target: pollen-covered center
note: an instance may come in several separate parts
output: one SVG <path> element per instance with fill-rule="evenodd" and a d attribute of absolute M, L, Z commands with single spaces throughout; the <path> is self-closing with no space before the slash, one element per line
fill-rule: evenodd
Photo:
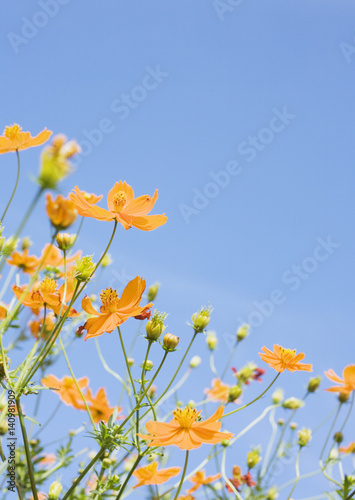
<path fill-rule="evenodd" d="M 22 129 L 19 125 L 15 124 L 6 127 L 4 131 L 4 136 L 11 140 L 14 140 L 21 131 Z"/>
<path fill-rule="evenodd" d="M 119 298 L 117 291 L 111 288 L 103 290 L 100 296 L 102 303 L 106 310 L 112 313 L 116 312 L 118 308 Z"/>
<path fill-rule="evenodd" d="M 281 348 L 281 362 L 285 363 L 289 363 L 294 357 L 296 352 L 296 350 L 289 349 L 285 348 Z"/>
<path fill-rule="evenodd" d="M 54 293 L 56 289 L 57 284 L 55 280 L 49 278 L 45 278 L 41 283 L 39 287 L 39 289 L 43 294 L 47 294 Z"/>
<path fill-rule="evenodd" d="M 126 204 L 127 198 L 127 194 L 123 191 L 119 191 L 113 196 L 114 210 L 117 214 L 118 213 L 123 209 Z"/>
<path fill-rule="evenodd" d="M 199 414 L 196 409 L 187 407 L 184 409 L 176 409 L 173 413 L 175 421 L 177 421 L 182 428 L 187 429 L 191 428 L 192 425 L 196 420 Z"/>

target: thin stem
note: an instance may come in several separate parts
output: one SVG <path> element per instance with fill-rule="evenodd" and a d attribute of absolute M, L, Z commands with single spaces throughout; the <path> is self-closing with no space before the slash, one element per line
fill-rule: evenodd
<path fill-rule="evenodd" d="M 17 238 L 21 233 L 28 220 L 32 213 L 32 212 L 36 205 L 39 199 L 44 191 L 44 187 L 40 187 L 37 192 L 30 205 L 26 212 L 24 217 L 19 226 L 15 234 L 15 238 Z"/>
<path fill-rule="evenodd" d="M 74 491 L 77 486 L 85 476 L 87 473 L 95 464 L 101 457 L 105 452 L 105 448 L 101 448 L 99 451 L 83 471 L 77 478 L 69 489 L 63 497 L 62 500 L 65 500 L 70 497 L 71 493 Z"/>
<path fill-rule="evenodd" d="M 301 451 L 302 448 L 300 447 L 297 455 L 295 467 L 296 471 L 296 478 L 293 486 L 287 498 L 287 500 L 290 500 L 292 494 L 295 489 L 300 477 L 299 464 L 300 455 Z"/>
<path fill-rule="evenodd" d="M 258 400 L 268 391 L 278 378 L 279 377 L 281 373 L 278 373 L 271 383 L 269 385 L 260 395 L 250 402 L 235 410 L 226 414 L 221 417 L 222 418 L 229 416 L 249 406 Z"/>
<path fill-rule="evenodd" d="M 0 223 L 2 224 L 8 210 L 9 206 L 10 206 L 17 189 L 19 181 L 21 167 L 20 163 L 20 159 L 18 150 L 16 150 L 17 160 L 17 176 L 15 186 L 12 193 L 10 198 L 3 213 L 1 218 L 0 219 Z"/>
<path fill-rule="evenodd" d="M 226 374 L 228 368 L 233 358 L 237 347 L 239 343 L 237 339 L 233 347 L 227 362 L 221 376 L 221 380 L 223 380 L 223 379 Z"/>
<path fill-rule="evenodd" d="M 143 457 L 143 455 L 139 454 L 131 469 L 127 475 L 125 480 L 120 489 L 118 494 L 116 498 L 116 500 L 119 500 L 121 497 L 127 484 L 133 473 L 140 461 Z M 62 499 L 65 500 L 65 498 Z"/>
<path fill-rule="evenodd" d="M 33 493 L 34 500 L 38 500 L 38 496 L 35 482 L 34 473 L 32 462 L 30 449 L 26 431 L 20 400 L 20 398 L 16 398 L 16 404 L 22 433 L 24 444 L 27 463 L 31 486 L 32 493 Z"/>
<path fill-rule="evenodd" d="M 189 455 L 189 450 L 186 450 L 186 455 L 185 460 L 184 467 L 181 479 L 179 485 L 179 486 L 175 495 L 174 500 L 177 500 L 178 497 L 182 487 L 186 473 L 188 463 Z"/>
<path fill-rule="evenodd" d="M 224 448 L 223 451 L 222 458 L 221 473 L 223 478 L 231 489 L 235 495 L 238 500 L 243 500 L 236 488 L 234 486 L 228 478 L 226 474 L 225 468 L 226 452 L 226 448 Z"/>
<path fill-rule="evenodd" d="M 354 402 L 354 396 L 355 392 L 353 390 L 351 402 L 349 409 L 349 410 L 344 421 L 340 430 L 341 434 L 342 433 L 349 418 L 352 411 L 353 406 Z"/>
<path fill-rule="evenodd" d="M 334 428 L 336 421 L 339 415 L 342 404 L 343 403 L 339 403 L 337 411 L 334 419 L 331 426 L 324 444 L 321 453 L 319 458 L 321 461 L 324 453 L 330 437 Z"/>

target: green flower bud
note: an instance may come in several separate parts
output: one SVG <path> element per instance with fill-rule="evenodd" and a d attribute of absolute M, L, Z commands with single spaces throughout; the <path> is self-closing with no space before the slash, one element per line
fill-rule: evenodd
<path fill-rule="evenodd" d="M 349 400 L 350 394 L 351 393 L 340 392 L 338 396 L 338 401 L 343 404 L 344 403 L 345 403 Z"/>
<path fill-rule="evenodd" d="M 2 248 L 2 252 L 4 256 L 8 256 L 12 254 L 15 250 L 17 246 L 18 240 L 18 239 L 11 236 L 3 242 Z"/>
<path fill-rule="evenodd" d="M 127 360 L 129 368 L 130 367 L 132 367 L 134 363 L 134 358 L 128 358 Z"/>
<path fill-rule="evenodd" d="M 176 336 L 170 333 L 166 333 L 163 338 L 163 344 L 164 348 L 168 351 L 174 351 L 177 347 L 179 343 L 179 337 Z"/>
<path fill-rule="evenodd" d="M 212 351 L 215 349 L 218 343 L 218 340 L 215 332 L 213 331 L 209 331 L 207 334 L 206 341 L 208 348 Z"/>
<path fill-rule="evenodd" d="M 275 500 L 277 499 L 279 495 L 276 486 L 272 486 L 266 493 L 266 500 Z"/>
<path fill-rule="evenodd" d="M 158 293 L 159 287 L 160 287 L 160 283 L 153 283 L 155 284 L 151 285 L 148 291 L 147 297 L 147 301 L 149 302 L 154 301 Z"/>
<path fill-rule="evenodd" d="M 290 429 L 293 431 L 297 429 L 298 425 L 296 422 L 291 422 L 290 425 Z"/>
<path fill-rule="evenodd" d="M 146 339 L 152 341 L 157 341 L 166 328 L 164 324 L 164 320 L 166 319 L 167 315 L 166 313 L 160 313 L 157 311 L 155 311 L 151 319 L 147 322 L 146 327 Z"/>
<path fill-rule="evenodd" d="M 212 310 L 210 307 L 205 307 L 200 310 L 200 311 L 193 314 L 192 317 L 193 327 L 196 333 L 201 333 L 206 328 L 210 321 L 210 317 Z"/>
<path fill-rule="evenodd" d="M 23 251 L 29 249 L 32 245 L 33 244 L 30 238 L 28 237 L 24 237 L 22 240 L 21 247 Z"/>
<path fill-rule="evenodd" d="M 283 418 L 279 418 L 281 419 L 278 419 L 277 423 L 279 426 L 283 426 L 285 422 Z"/>
<path fill-rule="evenodd" d="M 153 369 L 153 365 L 154 366 L 152 361 L 150 360 L 148 360 L 141 366 L 143 370 L 143 366 L 146 372 L 147 371 L 151 371 Z"/>
<path fill-rule="evenodd" d="M 52 483 L 49 489 L 48 500 L 58 500 L 61 492 L 63 490 L 63 486 L 62 485 L 59 481 L 56 481 Z"/>
<path fill-rule="evenodd" d="M 279 388 L 280 389 L 276 389 L 272 395 L 272 400 L 273 404 L 278 404 L 282 402 L 284 398 L 284 393 L 283 389 Z"/>
<path fill-rule="evenodd" d="M 321 378 L 320 376 L 316 376 L 318 377 L 310 378 L 307 389 L 309 393 L 311 393 L 315 392 L 318 388 L 321 382 Z"/>
<path fill-rule="evenodd" d="M 111 459 L 109 458 L 104 458 L 101 463 L 103 468 L 106 469 L 110 467 L 112 463 Z"/>
<path fill-rule="evenodd" d="M 236 335 L 237 337 L 237 341 L 240 341 L 244 339 L 248 336 L 250 327 L 248 324 L 244 324 L 238 328 Z"/>
<path fill-rule="evenodd" d="M 235 386 L 230 387 L 229 392 L 229 396 L 228 400 L 229 402 L 233 402 L 240 397 L 243 391 L 241 387 L 239 385 L 235 385 Z"/>
<path fill-rule="evenodd" d="M 8 431 L 9 425 L 8 427 L 8 422 L 7 420 L 3 420 L 0 424 L 0 436 L 1 436 L 5 435 Z"/>
<path fill-rule="evenodd" d="M 282 405 L 285 409 L 290 409 L 294 410 L 300 408 L 304 406 L 304 402 L 301 400 L 294 397 L 292 397 L 285 400 Z"/>
<path fill-rule="evenodd" d="M 298 431 L 298 443 L 300 447 L 302 447 L 306 446 L 311 439 L 312 437 L 312 433 L 311 429 L 305 428 L 304 428 Z"/>
<path fill-rule="evenodd" d="M 336 432 L 333 437 L 334 441 L 339 444 L 343 441 L 343 436 L 342 432 Z"/>
<path fill-rule="evenodd" d="M 111 478 L 114 483 L 119 483 L 120 479 L 120 476 L 116 474 L 114 474 Z"/>
<path fill-rule="evenodd" d="M 101 266 L 102 268 L 106 268 L 107 267 L 113 263 L 113 261 L 110 254 L 108 253 L 106 253 L 102 261 L 101 262 Z"/>
<path fill-rule="evenodd" d="M 247 453 L 247 465 L 249 469 L 251 469 L 255 467 L 260 461 L 261 460 L 260 453 L 259 449 L 256 448 Z"/>
<path fill-rule="evenodd" d="M 190 361 L 190 368 L 194 368 L 198 367 L 201 363 L 202 360 L 201 359 L 199 356 L 193 356 L 191 360 Z"/>
<path fill-rule="evenodd" d="M 93 273 L 95 269 L 95 265 L 92 260 L 92 256 L 86 256 L 84 257 L 78 258 L 76 262 L 76 267 L 75 271 L 74 276 L 77 280 L 82 282 L 86 281 L 90 278 Z"/>
<path fill-rule="evenodd" d="M 56 236 L 56 241 L 59 248 L 64 251 L 70 249 L 74 243 L 76 238 L 76 235 L 71 235 L 68 233 L 58 233 Z"/>

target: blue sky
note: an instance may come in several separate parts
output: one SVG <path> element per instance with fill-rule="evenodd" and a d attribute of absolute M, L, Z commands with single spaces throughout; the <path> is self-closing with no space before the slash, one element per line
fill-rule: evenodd
<path fill-rule="evenodd" d="M 186 324 L 193 312 L 209 302 L 214 308 L 211 326 L 221 337 L 215 363 L 221 367 L 230 347 L 230 338 L 243 320 L 255 324 L 250 340 L 242 345 L 234 364 L 239 366 L 249 360 L 257 360 L 260 346 L 278 343 L 306 352 L 306 361 L 314 363 L 317 375 L 332 366 L 339 373 L 345 365 L 354 363 L 354 226 L 354 97 L 355 45 L 353 19 L 353 1 L 245 1 L 145 2 L 136 0 L 81 3 L 70 0 L 54 3 L 20 1 L 3 5 L 2 45 L 1 126 L 16 122 L 34 134 L 46 127 L 82 142 L 83 151 L 74 175 L 59 186 L 65 195 L 75 186 L 104 195 L 118 179 L 126 180 L 138 195 L 160 191 L 155 213 L 166 213 L 169 223 L 152 233 L 120 229 L 111 251 L 114 263 L 107 277 L 110 286 L 140 274 L 149 282 L 162 282 L 157 308 L 169 311 L 168 329 L 181 337 L 182 348 L 187 345 L 191 333 Z M 25 178 L 37 173 L 39 150 L 32 149 L 22 154 L 23 177 L 8 219 L 16 226 L 36 188 Z M 87 219 L 80 241 L 84 252 L 99 255 L 108 240 L 111 225 Z M 84 374 L 88 364 L 99 363 L 93 342 L 75 344 L 72 356 L 78 375 Z M 34 249 L 38 253 L 50 235 L 42 204 L 27 229 L 35 242 Z M 204 341 L 200 337 L 192 353 L 204 356 L 204 363 L 184 398 L 203 399 L 191 394 L 211 378 Z M 0 199 L 4 200 L 15 176 L 15 155 L 1 157 Z M 301 395 L 307 375 L 284 376 L 290 394 Z M 98 367 L 101 378 L 92 376 L 94 389 L 105 383 L 114 400 L 114 382 Z M 99 341 L 112 363 L 117 362 L 112 349 L 113 336 L 105 335 Z M 335 401 L 321 391 L 317 403 L 323 412 L 330 411 Z M 308 494 L 309 488 L 300 484 L 298 494 Z M 128 336 L 136 325 L 127 325 Z M 66 368 L 58 363 L 57 374 Z M 346 440 L 354 439 L 349 430 Z"/>

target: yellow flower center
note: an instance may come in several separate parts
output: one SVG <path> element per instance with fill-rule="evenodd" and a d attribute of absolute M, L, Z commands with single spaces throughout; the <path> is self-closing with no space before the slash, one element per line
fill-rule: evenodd
<path fill-rule="evenodd" d="M 113 196 L 114 210 L 117 214 L 118 213 L 123 209 L 126 204 L 127 198 L 127 194 L 123 191 L 119 191 Z"/>
<path fill-rule="evenodd" d="M 49 278 L 45 278 L 41 283 L 39 287 L 39 289 L 42 293 L 43 294 L 47 294 L 54 293 L 56 289 L 57 284 L 55 280 Z"/>
<path fill-rule="evenodd" d="M 13 124 L 12 126 L 7 126 L 4 131 L 4 136 L 11 140 L 15 140 L 19 133 L 21 133 L 22 128 L 17 124 Z"/>
<path fill-rule="evenodd" d="M 103 306 L 111 313 L 113 313 L 117 311 L 118 307 L 119 297 L 116 290 L 115 291 L 112 288 L 103 290 L 100 296 Z"/>
<path fill-rule="evenodd" d="M 186 429 L 190 429 L 192 425 L 196 420 L 199 415 L 199 413 L 196 409 L 187 407 L 184 409 L 176 409 L 173 413 L 175 421 L 177 421 L 182 428 Z"/>

